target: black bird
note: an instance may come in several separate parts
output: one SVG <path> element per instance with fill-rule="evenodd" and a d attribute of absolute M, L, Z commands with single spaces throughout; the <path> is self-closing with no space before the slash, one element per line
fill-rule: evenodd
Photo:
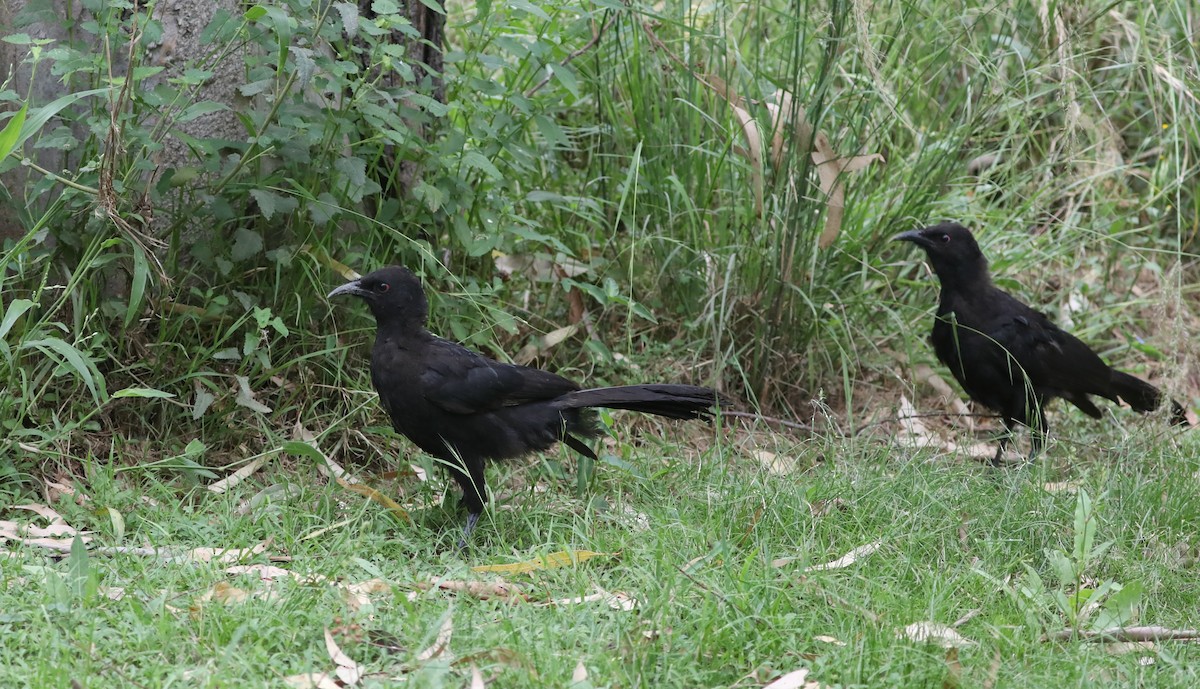
<path fill-rule="evenodd" d="M 999 414 L 1006 429 L 993 462 L 998 464 L 1018 422 L 1031 428 L 1031 461 L 1042 448 L 1047 427 L 1044 405 L 1060 396 L 1095 419 L 1103 416 L 1088 395 L 1097 395 L 1115 403 L 1122 400 L 1139 413 L 1155 411 L 1164 401 L 1164 395 L 1154 386 L 1138 378 L 1112 368 L 1080 340 L 1057 327 L 1046 315 L 1033 309 L 991 283 L 986 260 L 970 230 L 957 223 L 944 223 L 896 235 L 891 239 L 911 242 L 923 248 L 941 284 L 939 304 L 930 339 L 936 354 L 972 399 Z M 1172 424 L 1188 424 L 1182 406 L 1171 400 Z"/>
<path fill-rule="evenodd" d="M 598 457 L 581 439 L 599 435 L 593 407 L 633 410 L 676 419 L 710 419 L 714 408 L 724 400 L 711 388 L 672 384 L 656 384 L 584 389 L 572 381 L 548 371 L 494 361 L 459 344 L 434 336 L 426 328 L 428 305 L 420 280 L 403 266 L 384 268 L 336 288 L 327 296 L 352 295 L 364 298 L 378 324 L 370 365 L 372 382 L 395 428 L 424 451 L 444 461 L 463 490 L 462 501 L 469 515 L 459 547 L 463 549 L 483 510 L 486 501 L 484 461 L 516 457 L 549 448 L 560 441 L 593 460 Z"/>

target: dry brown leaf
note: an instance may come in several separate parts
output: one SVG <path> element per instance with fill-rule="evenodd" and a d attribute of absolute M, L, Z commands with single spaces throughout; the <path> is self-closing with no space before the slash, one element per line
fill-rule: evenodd
<path fill-rule="evenodd" d="M 811 154 L 812 160 L 817 169 L 820 189 L 827 197 L 827 210 L 825 227 L 819 239 L 818 246 L 823 249 L 831 246 L 840 231 L 845 207 L 843 176 L 863 169 L 876 161 L 883 161 L 882 155 L 874 154 L 854 156 L 847 158 L 839 158 L 833 149 L 825 132 L 819 132 L 814 139 L 814 150 Z"/>
<path fill-rule="evenodd" d="M 337 666 L 335 674 L 345 686 L 352 686 L 358 683 L 364 673 L 363 668 L 342 651 L 335 641 L 330 631 L 327 627 L 324 631 L 324 637 L 327 653 Z"/>
<path fill-rule="evenodd" d="M 356 612 L 369 603 L 374 596 L 390 593 L 392 587 L 385 580 L 375 578 L 354 584 L 342 584 L 343 598 L 350 609 Z"/>
<path fill-rule="evenodd" d="M 580 563 L 596 557 L 616 557 L 620 553 L 607 553 L 582 550 L 578 551 L 559 551 L 527 561 L 509 564 L 491 565 L 483 565 L 472 567 L 472 571 L 479 572 L 491 572 L 505 574 L 527 573 L 535 570 L 560 568 L 576 563 Z"/>
<path fill-rule="evenodd" d="M 342 689 L 342 685 L 333 677 L 327 673 L 321 672 L 319 673 L 310 673 L 294 675 L 283 678 L 283 681 L 290 687 L 294 689 Z"/>
<path fill-rule="evenodd" d="M 945 658 L 947 669 L 946 675 L 943 677 L 942 689 L 956 689 L 961 685 L 962 671 L 962 666 L 959 656 L 959 649 L 955 645 L 946 649 Z"/>
<path fill-rule="evenodd" d="M 1156 647 L 1154 642 L 1148 641 L 1142 641 L 1138 642 L 1116 642 L 1104 644 L 1105 651 L 1111 655 L 1123 655 L 1131 653 L 1150 652 L 1154 651 Z"/>
<path fill-rule="evenodd" d="M 1043 485 L 1043 490 L 1049 493 L 1067 493 L 1072 494 L 1076 493 L 1080 485 L 1079 481 L 1064 481 L 1060 482 L 1048 482 Z"/>
<path fill-rule="evenodd" d="M 809 566 L 805 568 L 805 572 L 812 572 L 838 569 L 847 567 L 853 564 L 859 560 L 874 553 L 882 547 L 881 541 L 876 541 L 856 548 L 848 552 L 840 558 L 827 563 Z"/>
<path fill-rule="evenodd" d="M 48 506 L 35 504 L 12 505 L 12 509 L 19 509 L 33 512 L 50 521 L 51 524 L 58 523 L 65 523 L 63 517 L 56 511 Z"/>
<path fill-rule="evenodd" d="M 57 502 L 60 497 L 66 496 L 71 497 L 76 504 L 81 506 L 90 502 L 91 498 L 87 495 L 77 491 L 72 487 L 63 482 L 45 479 L 45 493 L 47 502 L 52 504 Z"/>
<path fill-rule="evenodd" d="M 921 643 L 931 643 L 947 648 L 959 648 L 976 644 L 960 634 L 950 626 L 930 621 L 922 621 L 910 624 L 903 629 L 897 632 L 897 636 Z"/>
<path fill-rule="evenodd" d="M 814 637 L 814 640 L 820 641 L 824 643 L 827 643 L 838 646 L 846 646 L 846 642 L 840 640 L 835 637 L 826 635 L 818 635 Z"/>
<path fill-rule="evenodd" d="M 207 489 L 211 492 L 220 494 L 237 485 L 243 480 L 254 473 L 265 463 L 271 458 L 271 455 L 264 455 L 257 458 L 228 476 L 207 486 Z"/>
<path fill-rule="evenodd" d="M 225 582 L 217 582 L 214 586 L 201 595 L 197 600 L 197 606 L 201 606 L 206 603 L 211 602 L 216 602 L 226 604 L 235 604 L 242 603 L 251 598 L 251 594 L 243 589 L 231 585 Z"/>
<path fill-rule="evenodd" d="M 417 657 L 418 661 L 425 661 L 448 654 L 449 645 L 453 632 L 453 625 L 451 615 L 447 614 L 444 619 L 434 642 L 430 646 L 419 653 Z"/>
<path fill-rule="evenodd" d="M 243 548 L 237 549 L 204 547 L 191 549 L 187 554 L 186 558 L 196 562 L 216 562 L 220 564 L 234 563 L 265 552 L 269 545 L 273 540 L 273 536 L 249 548 Z"/>
<path fill-rule="evenodd" d="M 810 150 L 812 143 L 812 129 L 802 105 L 796 102 L 790 92 L 779 88 L 774 95 L 773 102 L 768 102 L 766 106 L 771 116 L 771 161 L 774 168 L 778 171 L 782 165 L 785 146 L 784 134 L 789 122 L 792 124 L 793 136 L 798 150 L 803 154 Z"/>
<path fill-rule="evenodd" d="M 471 680 L 469 685 L 469 689 L 485 689 L 486 684 L 480 671 L 475 665 L 471 665 Z"/>
<path fill-rule="evenodd" d="M 555 330 L 526 344 L 517 354 L 514 358 L 515 362 L 522 365 L 527 365 L 535 359 L 575 334 L 579 328 L 579 323 L 574 323 Z"/>
<path fill-rule="evenodd" d="M 766 685 L 763 689 L 804 689 L 817 684 L 807 682 L 806 680 L 809 670 L 805 668 L 801 668 L 787 673 Z"/>
<path fill-rule="evenodd" d="M 455 593 L 468 595 L 483 600 L 494 598 L 502 598 L 525 599 L 526 595 L 519 586 L 502 580 L 490 581 L 477 581 L 444 580 L 431 583 L 417 583 L 417 589 L 428 590 L 435 588 Z"/>
<path fill-rule="evenodd" d="M 109 599 L 116 601 L 122 600 L 125 595 L 125 589 L 122 587 L 100 586 L 97 591 L 103 596 Z"/>
<path fill-rule="evenodd" d="M 571 682 L 574 684 L 583 682 L 588 679 L 588 674 L 586 666 L 584 664 L 582 658 L 577 663 L 577 664 L 573 672 Z"/>
<path fill-rule="evenodd" d="M 785 476 L 791 474 L 797 469 L 797 461 L 795 458 L 760 449 L 750 450 L 750 454 L 762 464 L 772 475 Z"/>
<path fill-rule="evenodd" d="M 839 497 L 827 500 L 821 499 L 809 504 L 810 513 L 815 517 L 822 517 L 827 516 L 835 511 L 845 511 L 849 509 L 848 503 L 843 499 Z"/>
<path fill-rule="evenodd" d="M 549 604 L 558 606 L 573 605 L 602 601 L 611 608 L 624 611 L 631 611 L 639 607 L 639 601 L 623 592 L 608 592 L 596 585 L 596 592 L 583 596 L 551 600 Z"/>
<path fill-rule="evenodd" d="M 72 537 L 80 534 L 74 528 L 62 522 L 52 523 L 46 527 L 40 527 L 28 524 L 20 524 L 14 521 L 0 520 L 0 538 L 11 538 L 15 539 L 32 538 L 49 538 Z"/>

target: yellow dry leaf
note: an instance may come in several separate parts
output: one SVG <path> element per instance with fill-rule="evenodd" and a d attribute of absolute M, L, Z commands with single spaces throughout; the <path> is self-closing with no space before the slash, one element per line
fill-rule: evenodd
<path fill-rule="evenodd" d="M 877 541 L 855 548 L 836 560 L 827 563 L 809 566 L 805 568 L 805 572 L 810 572 L 830 570 L 844 568 L 853 564 L 860 559 L 876 552 L 882 545 L 881 541 Z"/>
<path fill-rule="evenodd" d="M 306 244 L 301 247 L 301 252 L 306 254 L 315 259 L 320 263 L 333 270 L 347 280 L 358 280 L 361 276 L 359 273 L 333 258 L 322 248 Z"/>
<path fill-rule="evenodd" d="M 397 503 L 389 497 L 370 487 L 363 484 L 350 483 L 340 477 L 336 480 L 342 487 L 366 497 L 369 499 L 382 505 L 398 517 L 407 522 L 411 523 L 411 519 L 407 511 Z"/>
<path fill-rule="evenodd" d="M 483 565 L 472 567 L 472 571 L 481 572 L 492 572 L 504 574 L 513 574 L 526 573 L 543 569 L 553 569 L 563 567 L 575 563 L 580 563 L 598 556 L 615 557 L 620 553 L 605 553 L 583 550 L 579 551 L 560 551 L 526 561 L 517 563 L 493 565 Z"/>

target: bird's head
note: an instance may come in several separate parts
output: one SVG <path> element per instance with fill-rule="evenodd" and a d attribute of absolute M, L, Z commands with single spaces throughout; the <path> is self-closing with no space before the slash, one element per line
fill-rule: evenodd
<path fill-rule="evenodd" d="M 327 299 L 342 295 L 351 295 L 359 297 L 366 301 L 378 324 L 400 323 L 405 325 L 423 327 L 427 319 L 428 305 L 421 282 L 411 271 L 401 266 L 392 266 L 378 270 L 340 286 L 329 293 Z"/>
<path fill-rule="evenodd" d="M 960 278 L 967 279 L 987 275 L 987 263 L 978 244 L 969 229 L 957 223 L 947 222 L 901 233 L 892 237 L 892 241 L 908 241 L 924 249 L 935 273 L 943 280 Z"/>

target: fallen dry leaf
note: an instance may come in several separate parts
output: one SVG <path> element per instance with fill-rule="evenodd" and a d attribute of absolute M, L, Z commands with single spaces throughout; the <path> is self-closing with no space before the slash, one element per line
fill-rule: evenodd
<path fill-rule="evenodd" d="M 1063 481 L 1059 482 L 1048 482 L 1043 485 L 1043 490 L 1049 493 L 1067 493 L 1072 494 L 1076 493 L 1080 485 L 1078 481 Z"/>
<path fill-rule="evenodd" d="M 841 557 L 828 563 L 813 565 L 805 568 L 805 572 L 810 572 L 830 570 L 844 568 L 849 566 L 861 559 L 874 553 L 881 548 L 881 541 L 876 541 L 856 548 L 850 551 Z"/>
<path fill-rule="evenodd" d="M 751 456 L 758 460 L 772 475 L 785 476 L 794 472 L 797 468 L 797 459 L 785 455 L 781 455 L 765 450 L 755 449 L 750 451 Z"/>
<path fill-rule="evenodd" d="M 486 685 L 482 675 L 477 666 L 473 665 L 471 667 L 471 680 L 469 685 L 469 689 L 485 689 Z"/>
<path fill-rule="evenodd" d="M 12 509 L 19 509 L 33 512 L 50 521 L 51 524 L 58 523 L 65 523 L 63 517 L 56 511 L 48 506 L 35 504 L 12 505 Z"/>
<path fill-rule="evenodd" d="M 321 672 L 319 673 L 308 673 L 288 676 L 283 678 L 283 681 L 290 687 L 294 689 L 342 689 L 342 685 L 333 677 L 327 673 Z"/>
<path fill-rule="evenodd" d="M 806 681 L 809 670 L 805 668 L 801 668 L 787 673 L 766 685 L 763 689 L 808 689 L 809 687 L 820 686 L 816 683 Z"/>
<path fill-rule="evenodd" d="M 254 473 L 265 463 L 271 458 L 271 455 L 264 455 L 257 458 L 228 476 L 207 486 L 208 491 L 220 494 L 239 484 L 243 480 Z"/>
<path fill-rule="evenodd" d="M 947 648 L 958 648 L 976 644 L 960 634 L 950 626 L 930 621 L 922 621 L 910 624 L 903 629 L 897 632 L 897 636 L 921 643 L 931 643 Z"/>
<path fill-rule="evenodd" d="M 263 553 L 273 540 L 273 536 L 249 548 L 218 548 L 208 547 L 194 548 L 188 551 L 185 558 L 197 562 L 215 562 L 222 564 L 238 562 L 247 558 Z"/>
<path fill-rule="evenodd" d="M 358 683 L 364 673 L 363 668 L 342 651 L 335 641 L 330 631 L 327 627 L 324 631 L 324 638 L 327 651 L 330 657 L 337 666 L 335 674 L 345 686 L 352 686 Z"/>
<path fill-rule="evenodd" d="M 588 678 L 588 672 L 581 658 L 577 663 L 572 675 L 572 684 L 579 683 L 586 681 Z"/>
<path fill-rule="evenodd" d="M 631 611 L 637 608 L 639 604 L 638 600 L 622 592 L 609 592 L 597 586 L 596 592 L 583 596 L 551 600 L 548 604 L 557 606 L 574 605 L 602 601 L 615 610 Z"/>
<path fill-rule="evenodd" d="M 209 602 L 216 602 L 226 604 L 235 604 L 242 603 L 251 598 L 251 594 L 245 590 L 231 585 L 225 582 L 217 582 L 214 586 L 201 595 L 197 600 L 197 605 L 202 605 Z"/>
<path fill-rule="evenodd" d="M 835 637 L 826 635 L 818 635 L 814 637 L 814 641 L 815 640 L 834 645 L 839 646 L 846 646 L 846 642 L 840 640 Z"/>
<path fill-rule="evenodd" d="M 494 598 L 502 598 L 525 599 L 526 595 L 519 586 L 502 580 L 494 581 L 476 581 L 443 580 L 432 583 L 423 582 L 416 584 L 417 588 L 423 590 L 438 589 L 471 596 L 483 600 Z"/>
<path fill-rule="evenodd" d="M 420 661 L 426 661 L 447 654 L 449 645 L 453 632 L 452 618 L 448 613 L 444 619 L 435 640 L 432 645 L 420 652 L 416 658 Z"/>
<path fill-rule="evenodd" d="M 620 553 L 606 553 L 581 550 L 579 551 L 560 551 L 526 561 L 508 564 L 490 565 L 481 565 L 470 568 L 476 572 L 491 572 L 505 574 L 511 574 L 526 573 L 543 569 L 553 569 L 584 562 L 595 557 L 617 557 Z"/>
<path fill-rule="evenodd" d="M 371 602 L 372 598 L 378 595 L 390 593 L 392 587 L 385 580 L 375 578 L 354 584 L 339 584 L 343 592 L 343 598 L 350 610 L 357 611 Z"/>
<path fill-rule="evenodd" d="M 402 520 L 407 522 L 411 522 L 411 518 L 406 510 L 389 497 L 373 488 L 361 483 L 351 483 L 339 476 L 336 480 L 339 485 L 346 489 L 364 496 L 373 501 L 382 505 Z"/>

